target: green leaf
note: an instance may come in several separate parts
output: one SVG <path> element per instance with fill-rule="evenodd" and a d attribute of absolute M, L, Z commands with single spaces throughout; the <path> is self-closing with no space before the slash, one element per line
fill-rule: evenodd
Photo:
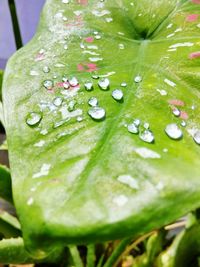
<path fill-rule="evenodd" d="M 3 100 L 13 183 L 14 198 L 26 245 L 35 257 L 42 257 L 54 249 L 54 244 L 64 245 L 97 242 L 131 236 L 135 237 L 165 225 L 200 205 L 200 181 L 199 177 L 200 149 L 198 143 L 200 115 L 199 95 L 200 73 L 199 23 L 200 15 L 200 1 L 162 0 L 142 0 L 131 3 L 127 0 L 96 1 L 75 0 L 66 5 L 63 1 L 47 0 L 38 31 L 33 40 L 11 58 L 6 69 L 3 90 Z M 93 120 L 90 116 L 104 117 L 104 110 L 100 109 L 95 115 L 88 104 L 89 97 L 97 97 L 99 104 L 106 112 L 106 117 L 98 121 Z M 101 90 L 98 85 L 98 77 L 108 76 L 110 83 L 108 90 Z M 120 87 L 124 95 L 123 100 L 119 101 L 114 100 L 111 95 L 112 91 Z M 125 126 L 129 125 L 129 130 L 137 130 L 137 126 L 131 124 L 136 119 L 141 119 L 140 134 L 131 134 Z M 95 89 L 89 92 L 85 90 L 84 84 L 87 79 L 92 80 Z M 148 128 L 148 123 L 155 139 L 151 144 L 142 140 L 153 141 L 152 134 L 143 128 Z M 167 129 L 168 134 L 174 138 L 169 138 L 165 132 L 166 127 L 173 123 L 172 127 Z M 74 76 L 78 79 L 80 85 L 74 86 L 77 82 L 70 79 Z M 67 77 L 71 80 L 71 88 L 63 88 L 68 86 Z M 126 87 L 120 86 L 124 82 L 128 83 Z M 172 139 L 180 137 L 183 132 L 183 137 L 178 140 Z"/>
<path fill-rule="evenodd" d="M 13 202 L 12 195 L 11 181 L 11 177 L 9 169 L 6 166 L 0 165 L 0 198 L 2 198 L 12 203 Z"/>
<path fill-rule="evenodd" d="M 0 70 L 0 121 L 4 127 L 4 121 L 3 112 L 2 97 L 2 88 L 3 76 L 3 72 L 4 71 Z"/>

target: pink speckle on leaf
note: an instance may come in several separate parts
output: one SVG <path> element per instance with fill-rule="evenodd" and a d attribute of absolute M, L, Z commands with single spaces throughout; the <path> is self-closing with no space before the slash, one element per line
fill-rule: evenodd
<path fill-rule="evenodd" d="M 191 2 L 196 4 L 200 4 L 200 0 L 191 0 Z"/>
<path fill-rule="evenodd" d="M 174 99 L 170 100 L 167 102 L 171 105 L 178 106 L 184 106 L 185 104 L 182 100 Z"/>
<path fill-rule="evenodd" d="M 94 63 L 79 63 L 77 66 L 77 70 L 79 71 L 90 72 L 97 71 L 98 69 L 96 64 Z"/>
<path fill-rule="evenodd" d="M 38 53 L 35 58 L 35 61 L 40 61 L 44 60 L 45 56 L 44 53 Z"/>
<path fill-rule="evenodd" d="M 181 111 L 180 116 L 181 119 L 186 120 L 189 118 L 188 113 L 185 111 Z"/>
<path fill-rule="evenodd" d="M 87 37 L 85 39 L 86 42 L 91 43 L 94 41 L 94 38 L 91 36 Z"/>
<path fill-rule="evenodd" d="M 77 0 L 78 4 L 85 5 L 89 4 L 88 3 L 88 0 Z"/>
<path fill-rule="evenodd" d="M 190 60 L 191 59 L 195 59 L 200 57 L 200 51 L 196 51 L 198 52 L 194 52 L 190 54 L 189 55 Z"/>
<path fill-rule="evenodd" d="M 190 22 L 194 22 L 198 19 L 199 15 L 200 14 L 191 14 L 186 17 L 186 21 Z"/>
<path fill-rule="evenodd" d="M 80 71 L 84 71 L 84 66 L 82 64 L 78 64 L 77 66 L 77 70 Z"/>

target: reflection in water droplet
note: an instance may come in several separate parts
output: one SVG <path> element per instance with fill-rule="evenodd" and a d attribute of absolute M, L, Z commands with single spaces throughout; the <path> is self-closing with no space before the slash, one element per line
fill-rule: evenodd
<path fill-rule="evenodd" d="M 49 73 L 50 72 L 50 68 L 48 66 L 44 66 L 43 69 L 44 74 L 45 73 Z"/>
<path fill-rule="evenodd" d="M 88 112 L 88 113 L 90 116 L 92 118 L 96 120 L 101 120 L 105 118 L 106 114 L 105 109 L 104 109 L 100 107 L 92 107 Z"/>
<path fill-rule="evenodd" d="M 109 89 L 110 82 L 108 78 L 101 78 L 98 82 L 99 87 L 103 90 L 105 90 Z"/>
<path fill-rule="evenodd" d="M 200 145 L 200 130 L 199 130 L 194 134 L 194 138 L 193 136 L 195 142 L 199 145 Z"/>
<path fill-rule="evenodd" d="M 34 126 L 38 124 L 41 120 L 42 118 L 42 114 L 40 113 L 35 112 L 31 112 L 27 115 L 26 119 L 26 123 L 30 126 Z"/>
<path fill-rule="evenodd" d="M 61 106 L 61 105 L 63 101 L 64 100 L 60 97 L 56 97 L 53 101 L 53 104 L 57 107 Z"/>
<path fill-rule="evenodd" d="M 140 83 L 142 81 L 142 77 L 140 76 L 136 76 L 134 79 L 135 83 Z"/>
<path fill-rule="evenodd" d="M 141 132 L 139 136 L 142 141 L 149 143 L 153 143 L 155 139 L 153 133 L 149 130 L 143 130 L 145 131 Z"/>
<path fill-rule="evenodd" d="M 123 94 L 122 90 L 118 89 L 116 89 L 112 92 L 112 96 L 115 100 L 119 101 L 123 99 Z"/>
<path fill-rule="evenodd" d="M 95 97 L 91 97 L 88 102 L 89 105 L 93 107 L 98 106 L 98 99 Z"/>
<path fill-rule="evenodd" d="M 130 133 L 137 134 L 139 133 L 139 129 L 137 125 L 134 123 L 132 123 L 128 125 L 127 128 Z"/>
<path fill-rule="evenodd" d="M 73 87 L 77 86 L 79 83 L 76 77 L 71 77 L 69 80 L 69 84 Z"/>
<path fill-rule="evenodd" d="M 167 125 L 165 129 L 166 134 L 172 139 L 177 140 L 181 138 L 182 138 L 183 134 L 181 130 L 177 125 L 178 124 L 173 123 L 168 125 Z"/>
<path fill-rule="evenodd" d="M 86 90 L 89 91 L 93 90 L 93 85 L 92 81 L 89 81 L 89 80 L 85 82 L 84 85 Z"/>
<path fill-rule="evenodd" d="M 52 89 L 54 84 L 52 80 L 46 80 L 43 82 L 43 86 L 47 89 L 49 90 Z"/>
<path fill-rule="evenodd" d="M 172 112 L 173 112 L 173 114 L 177 117 L 179 117 L 181 113 L 179 109 L 178 108 L 174 108 Z"/>

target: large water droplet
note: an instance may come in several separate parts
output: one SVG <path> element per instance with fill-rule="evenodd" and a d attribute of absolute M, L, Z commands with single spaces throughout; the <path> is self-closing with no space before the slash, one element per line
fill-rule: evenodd
<path fill-rule="evenodd" d="M 92 81 L 89 81 L 89 80 L 85 82 L 84 85 L 85 89 L 88 91 L 94 90 L 93 89 L 93 85 Z"/>
<path fill-rule="evenodd" d="M 95 97 L 91 97 L 88 102 L 89 105 L 93 107 L 98 106 L 98 99 Z"/>
<path fill-rule="evenodd" d="M 145 131 L 141 132 L 139 136 L 142 141 L 149 143 L 153 143 L 155 139 L 153 133 L 149 130 L 143 130 Z"/>
<path fill-rule="evenodd" d="M 88 112 L 88 113 L 90 116 L 92 118 L 96 120 L 101 120 L 105 118 L 106 114 L 105 109 L 104 109 L 100 107 L 92 107 Z"/>
<path fill-rule="evenodd" d="M 103 90 L 108 90 L 109 88 L 110 82 L 108 78 L 101 78 L 98 82 L 99 87 Z"/>
<path fill-rule="evenodd" d="M 64 100 L 60 97 L 56 97 L 53 101 L 53 104 L 57 107 L 61 106 L 61 105 L 63 101 Z"/>
<path fill-rule="evenodd" d="M 69 84 L 73 87 L 77 86 L 79 83 L 76 77 L 71 77 L 69 80 Z"/>
<path fill-rule="evenodd" d="M 37 112 L 31 112 L 27 115 L 26 119 L 26 123 L 30 126 L 35 126 L 40 122 L 42 118 L 42 114 Z"/>
<path fill-rule="evenodd" d="M 180 110 L 178 108 L 174 108 L 172 112 L 173 112 L 173 114 L 177 117 L 179 117 L 181 114 Z"/>
<path fill-rule="evenodd" d="M 43 86 L 47 89 L 49 90 L 53 88 L 54 84 L 52 80 L 46 80 L 43 82 Z"/>
<path fill-rule="evenodd" d="M 122 90 L 118 89 L 116 89 L 112 92 L 112 96 L 115 100 L 119 101 L 123 99 L 123 94 Z"/>
<path fill-rule="evenodd" d="M 195 142 L 199 145 L 200 145 L 200 130 L 199 130 L 194 134 L 194 138 L 193 136 Z"/>
<path fill-rule="evenodd" d="M 182 138 L 183 134 L 181 129 L 179 128 L 177 124 L 173 123 L 168 125 L 167 125 L 165 129 L 166 134 L 172 139 L 177 140 L 181 138 Z"/>

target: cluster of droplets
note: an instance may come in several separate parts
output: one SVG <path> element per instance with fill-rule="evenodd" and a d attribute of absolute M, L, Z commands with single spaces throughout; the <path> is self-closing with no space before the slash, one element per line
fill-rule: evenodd
<path fill-rule="evenodd" d="M 139 138 L 143 141 L 147 143 L 152 143 L 156 140 L 155 139 L 153 132 L 150 130 L 150 126 L 149 123 L 144 123 L 142 126 L 140 119 L 135 119 L 133 122 L 127 125 L 128 132 L 132 133 L 133 134 L 139 135 Z"/>

